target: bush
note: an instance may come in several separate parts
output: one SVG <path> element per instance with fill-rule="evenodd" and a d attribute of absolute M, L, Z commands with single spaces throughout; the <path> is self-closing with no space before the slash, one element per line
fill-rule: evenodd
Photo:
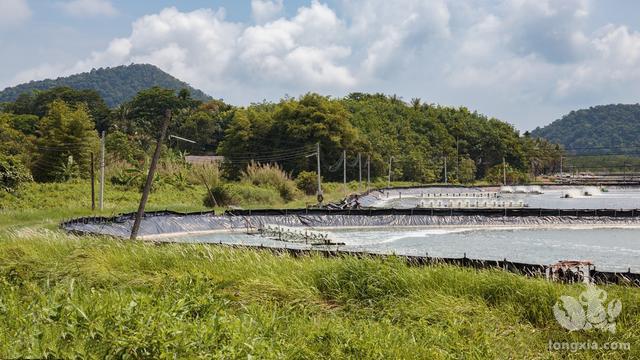
<path fill-rule="evenodd" d="M 233 193 L 240 202 L 242 204 L 253 204 L 262 206 L 269 205 L 275 205 L 281 203 L 282 201 L 281 197 L 278 191 L 270 187 L 260 187 L 244 183 L 234 184 L 230 186 Z"/>
<path fill-rule="evenodd" d="M 317 172 L 303 171 L 298 174 L 298 175 L 295 181 L 297 188 L 304 192 L 307 195 L 312 195 L 316 194 L 317 190 Z"/>
<path fill-rule="evenodd" d="M 221 182 L 221 175 L 220 168 L 218 163 L 209 163 L 203 164 L 193 165 L 187 174 L 187 180 L 189 184 L 202 184 L 210 186 L 215 186 Z"/>
<path fill-rule="evenodd" d="M 244 182 L 250 183 L 257 186 L 269 186 L 277 190 L 284 201 L 290 201 L 296 198 L 297 194 L 297 190 L 294 182 L 290 178 L 288 174 L 277 164 L 261 164 L 251 162 L 241 176 L 241 180 Z"/>
<path fill-rule="evenodd" d="M 476 170 L 477 172 L 476 166 L 474 161 L 468 157 L 462 157 L 459 162 L 459 182 L 464 183 L 471 183 L 475 180 L 476 176 Z"/>
<path fill-rule="evenodd" d="M 211 186 L 205 195 L 203 199 L 203 205 L 210 208 L 218 206 L 223 206 L 236 205 L 240 202 L 238 198 L 229 184 L 218 183 L 217 185 Z"/>
<path fill-rule="evenodd" d="M 213 198 L 208 192 L 203 199 L 203 204 L 208 207 L 236 205 L 276 205 L 282 202 L 280 195 L 277 191 L 271 187 L 260 187 L 247 183 L 220 183 L 210 188 Z"/>
<path fill-rule="evenodd" d="M 529 179 L 528 175 L 522 171 L 514 168 L 508 164 L 506 166 L 506 180 L 507 184 L 518 184 L 527 183 Z M 502 184 L 504 180 L 504 173 L 503 164 L 497 164 L 489 169 L 486 176 L 485 175 L 485 180 L 493 184 Z"/>
<path fill-rule="evenodd" d="M 28 169 L 24 166 L 20 160 L 15 157 L 11 156 L 0 155 L 0 188 L 5 191 L 10 192 L 14 192 L 22 183 L 32 181 L 32 177 Z"/>

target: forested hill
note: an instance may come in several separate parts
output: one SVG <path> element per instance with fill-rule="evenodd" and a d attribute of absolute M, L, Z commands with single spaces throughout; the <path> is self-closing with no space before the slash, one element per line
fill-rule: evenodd
<path fill-rule="evenodd" d="M 543 128 L 537 128 L 532 132 L 532 136 L 544 138 L 554 143 L 560 143 L 566 149 L 579 154 L 587 154 L 636 153 L 640 148 L 640 104 L 612 104 L 592 107 L 588 109 L 573 111 Z"/>
<path fill-rule="evenodd" d="M 89 72 L 53 79 L 34 81 L 7 88 L 0 92 L 0 102 L 14 102 L 22 93 L 30 93 L 36 90 L 44 90 L 64 86 L 76 89 L 90 89 L 98 91 L 108 106 L 112 108 L 132 99 L 139 91 L 156 86 L 169 89 L 179 90 L 184 88 L 188 89 L 194 99 L 206 101 L 212 99 L 208 95 L 152 65 L 148 64 L 132 64 L 127 66 L 95 69 Z"/>

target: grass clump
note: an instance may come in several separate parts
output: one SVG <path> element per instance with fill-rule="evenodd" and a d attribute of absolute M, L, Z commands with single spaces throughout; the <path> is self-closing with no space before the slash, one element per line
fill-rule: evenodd
<path fill-rule="evenodd" d="M 225 358 L 504 358 L 636 358 L 640 351 L 636 346 L 640 329 L 640 290 L 613 286 L 605 287 L 610 297 L 620 299 L 624 305 L 616 334 L 593 331 L 568 333 L 555 322 L 548 301 L 557 302 L 556 295 L 577 296 L 584 288 L 530 279 L 498 271 L 478 271 L 447 266 L 410 267 L 398 259 L 305 257 L 295 258 L 263 251 L 240 250 L 203 244 L 168 244 L 163 246 L 102 238 L 79 238 L 56 231 L 21 229 L 0 234 L 0 357 L 59 358 L 187 358 L 202 357 Z M 615 341 L 632 343 L 631 351 L 611 352 L 593 350 L 576 353 L 549 353 L 546 346 L 550 341 Z M 534 306 L 542 313 L 530 322 L 525 308 Z"/>
<path fill-rule="evenodd" d="M 390 260 L 382 262 L 369 258 L 359 259 L 351 257 L 345 257 L 342 261 L 331 269 L 320 269 L 314 275 L 314 283 L 324 298 L 344 304 L 350 301 L 357 301 L 367 305 L 374 305 L 379 302 L 407 295 L 410 289 L 410 280 L 397 271 L 400 260 Z"/>
<path fill-rule="evenodd" d="M 258 186 L 262 186 L 271 187 L 278 191 L 282 199 L 286 202 L 294 200 L 298 195 L 298 191 L 294 182 L 287 173 L 283 170 L 281 166 L 277 164 L 262 164 L 251 162 L 241 175 L 241 181 Z"/>
<path fill-rule="evenodd" d="M 298 174 L 295 180 L 296 185 L 298 189 L 302 191 L 307 195 L 312 195 L 316 194 L 317 190 L 317 172 L 303 171 Z"/>

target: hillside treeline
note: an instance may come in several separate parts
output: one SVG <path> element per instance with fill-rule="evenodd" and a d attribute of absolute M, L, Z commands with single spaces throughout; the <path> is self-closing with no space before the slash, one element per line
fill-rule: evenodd
<path fill-rule="evenodd" d="M 225 176 L 233 180 L 250 162 L 277 163 L 294 176 L 303 171 L 314 171 L 316 167 L 315 148 L 320 143 L 322 173 L 324 180 L 342 180 L 342 155 L 345 150 L 349 179 L 355 179 L 360 165 L 364 172 L 370 164 L 372 178 L 387 176 L 390 162 L 393 179 L 427 183 L 444 181 L 445 165 L 449 182 L 469 183 L 480 178 L 501 183 L 503 157 L 507 163 L 509 182 L 523 182 L 532 173 L 538 174 L 558 171 L 561 148 L 544 140 L 522 136 L 509 124 L 468 110 L 423 103 L 417 98 L 408 103 L 392 95 L 353 93 L 340 100 L 312 93 L 295 98 L 287 97 L 277 102 L 262 102 L 243 107 L 234 107 L 220 100 L 204 101 L 193 99 L 188 90 L 175 91 L 156 87 L 141 91 L 132 100 L 110 110 L 98 93 L 92 90 L 77 90 L 62 87 L 40 92 L 2 105 L 0 115 L 1 169 L 5 174 L 25 170 L 37 181 L 61 181 L 90 175 L 90 152 L 98 153 L 99 131 L 107 130 L 106 144 L 110 159 L 142 168 L 155 142 L 165 110 L 171 108 L 173 116 L 168 134 L 175 135 L 167 141 L 164 156 L 191 155 L 223 155 L 225 159 Z M 182 141 L 175 136 L 196 142 Z"/>
<path fill-rule="evenodd" d="M 186 83 L 172 76 L 153 65 L 147 64 L 132 64 L 114 67 L 94 69 L 88 72 L 68 76 L 25 83 L 0 91 L 0 102 L 16 101 L 20 96 L 25 97 L 31 96 L 35 93 L 63 86 L 78 89 L 85 89 L 97 91 L 109 107 L 115 107 L 130 100 L 140 91 L 155 86 L 177 90 L 188 88 L 193 97 L 202 100 L 210 100 L 211 98 L 200 90 L 193 88 Z"/>
<path fill-rule="evenodd" d="M 638 155 L 640 148 L 640 104 L 613 104 L 604 105 L 573 111 L 543 128 L 537 128 L 532 132 L 532 136 L 543 138 L 563 145 L 570 154 L 595 156 L 620 155 Z"/>

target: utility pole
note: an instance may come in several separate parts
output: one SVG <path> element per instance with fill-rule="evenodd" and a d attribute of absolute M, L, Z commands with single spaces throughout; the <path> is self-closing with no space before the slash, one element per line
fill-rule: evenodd
<path fill-rule="evenodd" d="M 361 153 L 358 153 L 359 174 L 358 192 L 360 193 L 362 190 L 361 191 L 362 179 L 362 170 L 361 157 Z"/>
<path fill-rule="evenodd" d="M 460 182 L 459 175 L 459 140 L 457 136 L 456 139 L 456 179 L 459 183 Z"/>
<path fill-rule="evenodd" d="M 104 207 L 104 188 L 105 166 L 105 152 L 106 132 L 102 130 L 101 143 L 100 176 L 100 182 L 99 205 L 99 209 L 102 211 Z"/>
<path fill-rule="evenodd" d="M 532 158 L 531 161 L 531 165 L 532 177 L 532 181 L 535 182 L 536 175 L 535 168 L 534 160 Z"/>
<path fill-rule="evenodd" d="M 370 188 L 370 155 L 368 155 L 367 162 L 367 186 L 366 190 L 368 191 Z"/>
<path fill-rule="evenodd" d="M 95 175 L 94 166 L 95 168 L 94 161 L 94 154 L 92 151 L 90 154 L 91 164 L 90 163 L 91 168 L 90 170 L 91 182 L 91 208 L 93 212 L 95 209 Z"/>
<path fill-rule="evenodd" d="M 343 150 L 343 159 L 342 157 L 343 163 L 343 189 L 345 197 L 348 195 L 347 186 L 346 163 L 346 150 Z"/>
<path fill-rule="evenodd" d="M 157 164 L 160 156 L 161 146 L 166 134 L 171 118 L 171 110 L 166 110 L 164 119 L 160 135 L 158 139 L 145 184 L 139 206 L 131 232 L 130 240 L 136 240 L 142 218 L 144 215 L 144 211 L 153 180 Z"/>
<path fill-rule="evenodd" d="M 560 156 L 560 174 L 561 182 L 563 182 L 563 156 Z"/>
<path fill-rule="evenodd" d="M 392 187 L 391 186 L 391 171 L 393 156 L 390 156 L 389 161 L 388 178 L 388 188 Z"/>
<path fill-rule="evenodd" d="M 444 183 L 446 184 L 448 183 L 447 172 L 447 158 L 445 154 L 444 159 Z"/>
<path fill-rule="evenodd" d="M 503 185 L 505 185 L 507 184 L 506 179 L 506 161 L 504 156 L 503 159 Z"/>
<path fill-rule="evenodd" d="M 320 152 L 320 145 L 319 141 L 316 145 L 317 168 L 317 195 L 318 201 L 321 205 L 322 201 L 322 197 L 321 178 L 321 173 Z"/>

